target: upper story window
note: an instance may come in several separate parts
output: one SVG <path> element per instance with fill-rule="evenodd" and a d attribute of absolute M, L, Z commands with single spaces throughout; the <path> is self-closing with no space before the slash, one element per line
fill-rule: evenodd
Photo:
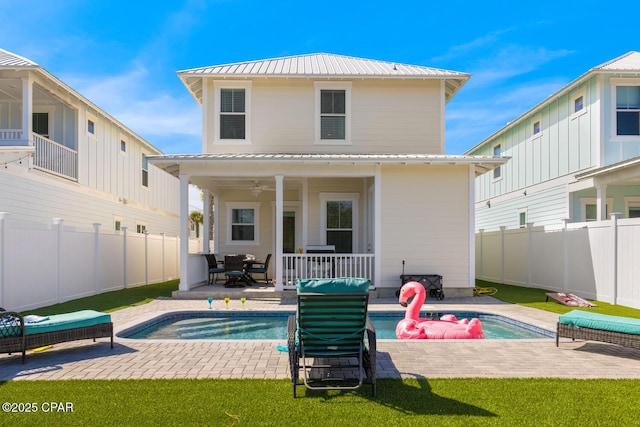
<path fill-rule="evenodd" d="M 640 135 L 640 85 L 636 86 L 624 86 L 620 85 L 615 87 L 616 123 L 616 135 Z"/>
<path fill-rule="evenodd" d="M 573 104 L 574 105 L 573 112 L 576 113 L 577 113 L 583 110 L 584 108 L 584 97 L 582 96 L 578 96 L 580 97 L 575 98 Z"/>
<path fill-rule="evenodd" d="M 351 83 L 347 82 L 315 82 L 316 100 L 316 143 L 333 144 L 346 144 L 350 143 L 351 113 Z"/>
<path fill-rule="evenodd" d="M 232 143 L 246 143 L 250 142 L 250 132 L 251 82 L 239 81 L 229 81 L 219 82 L 214 82 L 215 94 L 215 111 L 216 129 L 214 142 L 227 144 Z"/>
<path fill-rule="evenodd" d="M 497 166 L 493 171 L 493 179 L 496 180 L 501 178 L 502 177 L 501 172 L 501 166 Z M 501 145 L 499 144 L 493 147 L 493 154 L 496 158 L 501 156 Z"/>
<path fill-rule="evenodd" d="M 538 138 L 542 136 L 542 120 L 540 116 L 535 116 L 537 117 L 532 118 L 530 124 L 531 122 L 531 139 L 533 139 Z"/>
<path fill-rule="evenodd" d="M 95 135 L 95 124 L 94 120 L 90 119 L 88 119 L 87 122 L 87 132 L 92 135 Z"/>
<path fill-rule="evenodd" d="M 144 187 L 148 187 L 148 161 L 147 157 L 143 153 L 142 158 L 142 169 L 141 167 L 142 173 L 142 184 Z"/>
<path fill-rule="evenodd" d="M 121 141 L 120 139 L 120 149 L 121 153 L 126 153 L 126 141 L 122 139 Z"/>

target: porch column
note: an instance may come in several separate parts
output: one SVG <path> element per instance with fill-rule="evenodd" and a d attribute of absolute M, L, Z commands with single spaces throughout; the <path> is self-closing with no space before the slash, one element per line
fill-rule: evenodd
<path fill-rule="evenodd" d="M 203 241 L 203 253 L 211 253 L 210 246 L 209 236 L 210 234 L 210 203 L 211 199 L 209 190 L 203 188 L 203 233 L 202 237 Z"/>
<path fill-rule="evenodd" d="M 468 286 L 475 289 L 476 272 L 475 255 L 475 166 L 470 164 L 468 174 L 468 200 L 467 204 L 469 212 L 468 224 L 469 230 L 468 229 L 469 243 L 469 255 Z"/>
<path fill-rule="evenodd" d="M 284 176 L 280 174 L 275 175 L 276 193 L 276 203 L 275 234 L 275 262 L 273 276 L 275 283 L 275 291 L 283 291 L 283 274 L 282 270 L 283 260 L 283 210 L 284 212 L 283 203 L 283 180 Z"/>
<path fill-rule="evenodd" d="M 373 285 L 377 287 L 381 287 L 383 280 L 381 263 L 382 265 L 382 214 L 382 191 L 381 166 L 379 163 L 374 166 L 374 246 L 374 280 Z"/>
<path fill-rule="evenodd" d="M 596 202 L 597 210 L 597 221 L 602 221 L 607 219 L 607 211 L 606 213 L 607 205 L 606 201 L 607 195 L 607 191 L 606 193 L 607 185 L 603 185 L 596 186 L 597 196 Z"/>
<path fill-rule="evenodd" d="M 22 79 L 22 139 L 27 141 L 28 145 L 32 145 L 30 135 L 32 127 L 32 114 L 33 108 L 32 104 L 33 96 L 33 85 L 31 79 L 28 77 Z"/>
<path fill-rule="evenodd" d="M 188 175 L 180 172 L 179 176 L 180 198 L 179 214 L 180 228 L 180 276 L 179 291 L 189 291 L 188 270 L 188 257 L 189 235 L 189 229 L 188 196 L 189 192 L 188 185 Z"/>

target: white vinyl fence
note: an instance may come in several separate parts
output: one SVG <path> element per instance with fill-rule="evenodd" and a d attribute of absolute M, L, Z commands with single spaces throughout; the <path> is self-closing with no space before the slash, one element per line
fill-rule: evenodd
<path fill-rule="evenodd" d="M 488 232 L 480 231 L 476 236 L 476 274 L 478 279 L 501 283 L 546 289 L 559 292 L 571 292 L 590 299 L 636 308 L 640 308 L 640 219 L 620 219 L 620 214 L 612 214 L 612 219 L 598 222 L 570 223 L 552 227 L 535 227 L 531 223 L 525 228 L 508 230 L 502 226 L 500 231 Z"/>
<path fill-rule="evenodd" d="M 9 221 L 5 213 L 0 213 L 0 306 L 8 310 L 21 311 L 58 303 L 82 297 L 125 288 L 161 282 L 179 278 L 179 237 L 172 236 L 132 233 L 124 229 L 119 232 L 102 232 L 100 225 L 96 224 L 84 231 L 65 229 L 63 219 L 54 219 L 50 226 L 13 220 Z"/>

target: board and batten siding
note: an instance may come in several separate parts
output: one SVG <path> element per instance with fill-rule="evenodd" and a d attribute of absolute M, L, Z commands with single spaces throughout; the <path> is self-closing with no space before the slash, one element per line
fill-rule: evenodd
<path fill-rule="evenodd" d="M 493 137 L 483 142 L 481 146 L 467 153 L 473 155 L 493 155 L 493 148 L 497 145 L 501 145 L 501 155 L 512 157 L 501 169 L 501 179 L 493 179 L 493 173 L 484 174 L 476 179 L 476 200 L 481 201 L 535 185 L 597 165 L 600 122 L 600 102 L 594 79 L 590 79 L 574 90 L 546 103 L 539 108 L 528 113 L 514 123 L 507 126 Z M 570 114 L 574 97 L 583 91 L 586 97 L 586 111 L 580 114 Z M 532 136 L 533 122 L 541 120 L 541 132 L 539 136 Z"/>
<path fill-rule="evenodd" d="M 206 94 L 203 107 L 205 142 L 204 152 L 215 153 L 237 152 L 334 153 L 408 153 L 443 154 L 443 129 L 444 111 L 441 102 L 441 86 L 439 81 L 394 81 L 360 80 L 348 81 L 351 85 L 351 139 L 350 144 L 315 143 L 315 82 L 326 82 L 326 80 L 300 79 L 256 79 L 251 82 L 250 122 L 251 134 L 251 144 L 234 142 L 226 143 L 214 142 L 218 129 L 215 112 L 217 99 L 215 95 L 214 80 L 209 78 L 205 85 Z M 337 86 L 347 81 L 336 81 Z"/>
<path fill-rule="evenodd" d="M 399 286 L 403 260 L 405 260 L 405 274 L 442 274 L 445 288 L 467 288 L 472 286 L 473 278 L 469 277 L 470 250 L 469 243 L 469 217 L 470 213 L 469 198 L 469 166 L 439 165 L 383 165 L 381 171 L 381 196 L 382 246 L 380 259 L 382 275 L 379 281 L 382 287 Z"/>

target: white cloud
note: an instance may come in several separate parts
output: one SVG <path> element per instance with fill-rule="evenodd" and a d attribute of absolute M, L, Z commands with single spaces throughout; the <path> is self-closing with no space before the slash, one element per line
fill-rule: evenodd
<path fill-rule="evenodd" d="M 165 89 L 157 90 L 152 86 L 153 76 L 142 66 L 138 64 L 131 69 L 122 74 L 107 76 L 67 75 L 60 78 L 107 113 L 115 118 L 149 142 L 165 152 L 185 152 L 177 148 L 187 146 L 200 150 L 201 126 L 201 110 L 197 103 L 189 96 L 187 90 L 178 86 L 176 90 L 182 90 L 183 95 L 177 96 Z M 189 141 L 188 145 L 183 143 Z M 193 149 L 186 152 L 193 152 Z"/>

